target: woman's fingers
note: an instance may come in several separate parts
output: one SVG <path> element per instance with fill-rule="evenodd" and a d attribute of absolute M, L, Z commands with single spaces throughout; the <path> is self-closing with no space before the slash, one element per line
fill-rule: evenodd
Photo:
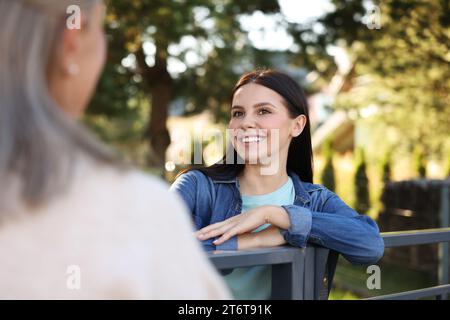
<path fill-rule="evenodd" d="M 239 234 L 239 229 L 237 225 L 236 227 L 234 227 L 225 232 L 221 237 L 214 241 L 212 242 L 216 245 L 219 245 L 225 242 L 235 235 Z"/>
<path fill-rule="evenodd" d="M 220 227 L 210 231 L 206 233 L 200 234 L 199 237 L 200 240 L 205 240 L 222 235 L 223 234 L 229 230 L 229 229 L 234 227 L 235 225 L 235 224 L 231 222 L 228 224 L 226 224 Z"/>
<path fill-rule="evenodd" d="M 249 232 L 258 227 L 261 225 L 258 220 L 246 219 L 242 219 L 235 222 L 234 223 L 232 228 L 230 228 L 225 232 L 223 234 L 220 238 L 213 242 L 215 245 L 219 245 L 228 240 L 233 236 Z"/>
<path fill-rule="evenodd" d="M 234 225 L 237 220 L 239 215 L 237 215 L 221 222 L 215 223 L 201 229 L 195 232 L 195 236 L 201 240 L 205 240 L 223 233 L 227 230 Z M 213 234 L 212 231 L 216 231 Z M 218 231 L 219 233 L 217 234 Z"/>
<path fill-rule="evenodd" d="M 236 224 L 231 228 L 230 228 L 225 232 L 223 234 L 220 238 L 216 239 L 213 243 L 216 245 L 219 245 L 229 240 L 231 237 L 248 232 L 249 231 L 245 224 Z"/>
<path fill-rule="evenodd" d="M 226 221 L 226 223 L 220 223 L 222 224 L 216 226 L 216 228 L 207 230 L 199 233 L 198 235 L 198 239 L 202 240 L 206 240 L 211 238 L 216 237 L 221 235 L 236 225 L 236 223 L 232 221 Z"/>
<path fill-rule="evenodd" d="M 211 231 L 212 230 L 216 229 L 222 226 L 227 223 L 227 220 L 224 221 L 212 224 L 197 231 L 196 234 L 198 236 L 202 234 L 205 234 Z"/>
<path fill-rule="evenodd" d="M 203 228 L 196 233 L 198 239 L 202 240 L 206 240 L 211 238 L 221 236 L 213 242 L 215 245 L 219 245 L 225 242 L 235 235 L 241 234 L 249 232 L 262 225 L 264 222 L 261 217 L 261 211 L 255 211 L 255 209 L 251 209 L 254 211 L 248 211 L 245 215 L 241 214 L 237 215 L 222 222 L 216 223 Z"/>

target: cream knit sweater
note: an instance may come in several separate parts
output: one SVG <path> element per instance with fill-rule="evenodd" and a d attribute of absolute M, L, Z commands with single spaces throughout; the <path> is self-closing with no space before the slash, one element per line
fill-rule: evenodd
<path fill-rule="evenodd" d="M 177 196 L 168 192 L 168 186 L 156 179 L 136 171 L 121 172 L 110 167 L 100 166 L 86 161 L 78 166 L 69 189 L 50 203 L 36 210 L 27 209 L 18 201 L 11 201 L 15 205 L 0 215 L 7 218 L 0 226 L 0 299 L 229 299 L 230 295 L 222 280 L 207 259 L 193 235 L 193 228 L 183 203 Z"/>

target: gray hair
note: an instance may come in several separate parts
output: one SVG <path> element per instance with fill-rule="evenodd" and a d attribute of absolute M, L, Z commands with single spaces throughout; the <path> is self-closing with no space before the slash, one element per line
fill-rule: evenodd
<path fill-rule="evenodd" d="M 75 3 L 88 12 L 98 0 L 0 0 L 0 183 L 0 207 L 8 203 L 7 193 L 12 181 L 19 181 L 21 200 L 27 205 L 37 206 L 53 197 L 68 186 L 76 155 L 87 155 L 93 160 L 108 164 L 120 166 L 121 162 L 115 154 L 95 138 L 83 126 L 63 112 L 50 97 L 47 82 L 48 65 L 58 48 L 57 43 L 65 24 L 66 7 Z"/>

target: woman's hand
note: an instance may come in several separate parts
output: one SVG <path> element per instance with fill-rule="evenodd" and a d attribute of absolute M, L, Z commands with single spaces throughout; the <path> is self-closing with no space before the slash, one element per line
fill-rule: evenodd
<path fill-rule="evenodd" d="M 236 235 L 240 235 L 254 230 L 266 223 L 269 223 L 283 229 L 288 229 L 290 225 L 289 217 L 284 209 L 278 206 L 262 206 L 252 209 L 223 221 L 205 227 L 196 232 L 198 239 L 202 240 L 206 240 L 211 238 L 220 236 L 221 237 L 213 242 L 215 245 L 219 245 Z"/>
<path fill-rule="evenodd" d="M 230 218 L 221 222 L 216 223 L 203 228 L 196 232 L 198 239 L 205 240 L 216 237 L 221 236 L 221 237 L 213 242 L 215 245 L 219 245 L 236 235 L 243 234 L 252 231 L 262 225 L 265 224 L 267 219 L 265 218 L 266 210 L 262 207 L 258 207 Z"/>
<path fill-rule="evenodd" d="M 280 232 L 279 227 L 271 226 L 258 233 L 246 233 L 238 236 L 238 250 L 245 249 L 259 248 L 272 247 L 279 246 L 285 244 L 286 242 Z"/>

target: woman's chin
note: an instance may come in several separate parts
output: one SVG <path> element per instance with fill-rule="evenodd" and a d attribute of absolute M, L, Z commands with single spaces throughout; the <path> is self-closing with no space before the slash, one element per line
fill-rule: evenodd
<path fill-rule="evenodd" d="M 247 165 L 267 165 L 268 162 L 270 162 L 268 158 L 258 155 L 246 155 L 245 157 L 241 156 L 242 160 L 243 158 L 245 163 Z"/>

